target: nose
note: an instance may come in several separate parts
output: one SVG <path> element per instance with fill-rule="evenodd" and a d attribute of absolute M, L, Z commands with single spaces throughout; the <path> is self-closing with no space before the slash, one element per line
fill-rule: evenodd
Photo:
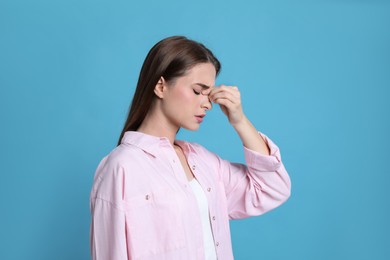
<path fill-rule="evenodd" d="M 201 107 L 207 110 L 211 110 L 212 108 L 212 104 L 210 100 L 208 95 L 204 95 L 202 101 Z"/>

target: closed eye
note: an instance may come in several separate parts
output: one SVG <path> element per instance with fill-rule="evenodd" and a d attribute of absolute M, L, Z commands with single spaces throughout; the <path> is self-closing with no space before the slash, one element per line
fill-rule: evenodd
<path fill-rule="evenodd" d="M 200 92 L 197 91 L 193 89 L 193 91 L 196 95 L 200 95 Z"/>

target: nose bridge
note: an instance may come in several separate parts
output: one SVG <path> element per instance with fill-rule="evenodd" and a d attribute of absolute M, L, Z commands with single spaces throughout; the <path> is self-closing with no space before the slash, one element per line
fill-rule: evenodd
<path fill-rule="evenodd" d="M 207 94 L 203 94 L 202 97 L 202 101 L 201 106 L 204 107 L 208 110 L 210 110 L 212 108 L 212 104 L 209 98 L 209 95 Z"/>

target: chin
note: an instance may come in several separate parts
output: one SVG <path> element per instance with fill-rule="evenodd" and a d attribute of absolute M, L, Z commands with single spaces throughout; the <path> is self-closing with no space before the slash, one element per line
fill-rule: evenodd
<path fill-rule="evenodd" d="M 200 125 L 198 124 L 197 125 L 193 125 L 187 126 L 189 125 L 186 126 L 184 125 L 181 127 L 191 131 L 195 131 L 199 129 Z"/>

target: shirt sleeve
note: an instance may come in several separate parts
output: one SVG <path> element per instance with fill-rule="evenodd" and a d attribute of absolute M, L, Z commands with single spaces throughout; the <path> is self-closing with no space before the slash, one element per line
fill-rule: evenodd
<path fill-rule="evenodd" d="M 95 198 L 92 209 L 91 238 L 91 255 L 93 260 L 123 260 L 128 259 L 127 254 L 125 223 L 125 214 L 123 210 L 117 208 L 109 202 L 99 198 Z"/>
<path fill-rule="evenodd" d="M 92 218 L 90 230 L 90 244 L 92 260 L 123 260 L 128 259 L 128 251 L 126 231 L 126 216 L 123 201 L 124 169 L 118 165 L 113 166 L 105 157 L 100 164 L 96 172 L 90 199 L 90 206 Z"/>
<path fill-rule="evenodd" d="M 290 196 L 291 184 L 289 176 L 282 162 L 279 149 L 265 134 L 259 133 L 270 149 L 270 155 L 264 155 L 244 147 L 244 152 L 246 164 L 231 163 L 218 157 L 220 170 L 219 169 L 220 177 L 224 185 L 228 208 L 229 219 L 239 219 L 262 214 L 281 205 Z"/>

